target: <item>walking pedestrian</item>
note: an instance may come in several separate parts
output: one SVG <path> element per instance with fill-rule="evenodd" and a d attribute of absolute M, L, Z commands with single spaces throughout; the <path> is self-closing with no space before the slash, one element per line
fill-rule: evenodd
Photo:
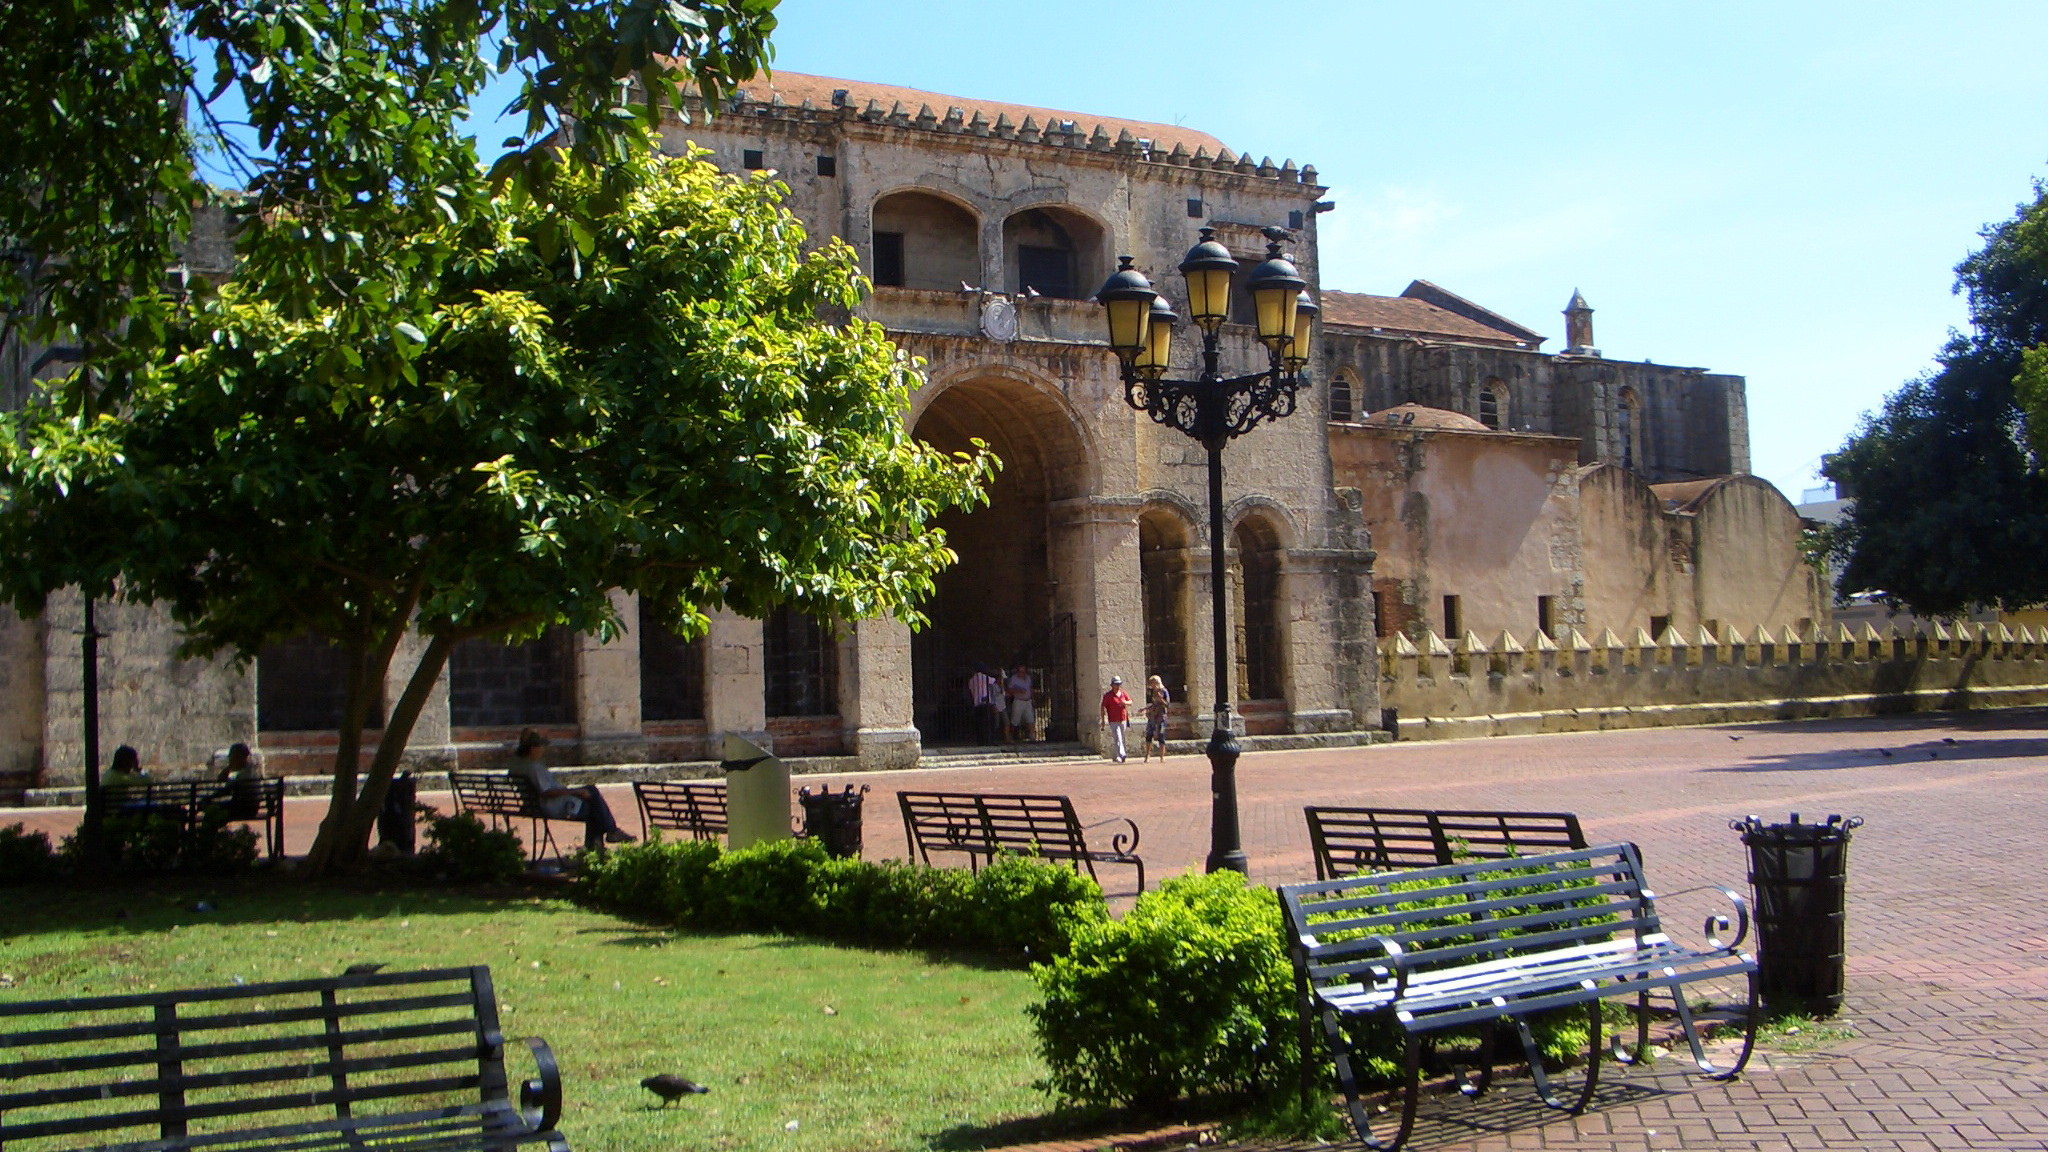
<path fill-rule="evenodd" d="M 1034 740 L 1036 724 L 1033 677 L 1027 665 L 1019 663 L 1006 682 L 1005 688 L 1008 701 L 1008 742 L 1013 743 L 1020 738 L 1027 742 Z"/>
<path fill-rule="evenodd" d="M 1122 677 L 1113 674 L 1110 684 L 1101 701 L 1101 716 L 1111 737 L 1114 762 L 1121 764 L 1127 760 L 1127 748 L 1126 743 L 1131 699 L 1124 689 Z"/>
<path fill-rule="evenodd" d="M 1170 703 L 1170 696 L 1159 675 L 1155 674 L 1148 677 L 1144 709 L 1146 726 L 1143 736 L 1143 760 L 1148 762 L 1156 743 L 1161 761 L 1165 758 L 1166 726 Z"/>

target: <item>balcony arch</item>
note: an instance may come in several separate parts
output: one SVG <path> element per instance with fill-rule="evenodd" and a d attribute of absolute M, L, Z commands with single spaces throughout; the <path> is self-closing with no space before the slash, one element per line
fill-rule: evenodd
<path fill-rule="evenodd" d="M 950 198 L 917 188 L 886 193 L 875 201 L 871 214 L 871 232 L 868 272 L 876 286 L 948 291 L 959 291 L 962 285 L 979 286 L 983 278 L 979 243 L 980 217 L 970 208 Z"/>
<path fill-rule="evenodd" d="M 1009 291 L 1065 299 L 1087 299 L 1108 272 L 1106 229 L 1092 218 L 1065 206 L 1047 205 L 1018 210 L 1003 222 L 1004 257 Z"/>

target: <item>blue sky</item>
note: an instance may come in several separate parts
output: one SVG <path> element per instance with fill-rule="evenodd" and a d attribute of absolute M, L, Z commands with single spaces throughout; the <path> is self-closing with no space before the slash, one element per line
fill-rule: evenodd
<path fill-rule="evenodd" d="M 1316 164 L 1338 207 L 1323 219 L 1323 285 L 1391 295 L 1417 277 L 1432 280 L 1562 342 L 1561 310 L 1576 286 L 1596 310 L 1596 338 L 1606 356 L 1704 367 L 1747 376 L 1754 470 L 1797 500 L 1820 462 L 1891 389 L 1927 368 L 1949 329 L 1966 320 L 1951 274 L 1985 223 L 2008 217 L 2048 168 L 2048 5 L 2033 3 L 1850 4 L 1426 3 L 1223 4 L 1200 0 L 1130 6 L 1048 0 L 1015 4 L 783 0 L 775 41 L 778 68 L 913 86 L 951 94 L 1187 125 L 1219 136 L 1233 149 Z"/>

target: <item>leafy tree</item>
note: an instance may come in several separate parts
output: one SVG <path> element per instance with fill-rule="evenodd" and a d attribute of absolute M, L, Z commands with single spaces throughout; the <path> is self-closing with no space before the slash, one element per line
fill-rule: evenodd
<path fill-rule="evenodd" d="M 1970 299 L 1971 332 L 1954 335 L 1939 355 L 1937 370 L 1904 386 L 1836 452 L 1824 460 L 1823 472 L 1854 500 L 1844 520 L 1828 534 L 1828 548 L 1841 567 L 1837 594 L 1880 593 L 1886 602 L 1931 617 L 1955 616 L 1984 605 L 2015 608 L 2048 601 L 2048 473 L 2044 473 L 2042 449 L 2048 447 L 2048 221 L 2048 197 L 2038 187 L 2035 201 L 2009 220 L 1984 229 L 1984 246 L 1957 267 L 1957 289 Z"/>
<path fill-rule="evenodd" d="M 663 159 L 638 148 L 608 171 L 566 164 L 541 176 L 538 197 L 502 197 L 391 245 L 391 262 L 431 271 L 431 307 L 373 337 L 342 322 L 352 309 L 297 301 L 294 262 L 254 258 L 171 332 L 171 358 L 128 396 L 122 418 L 85 428 L 34 409 L 13 418 L 14 447 L 0 447 L 14 497 L 0 513 L 0 580 L 30 601 L 67 542 L 95 532 L 125 541 L 122 595 L 165 604 L 187 632 L 187 651 L 252 657 L 266 641 L 311 628 L 342 644 L 350 671 L 331 807 L 310 862 L 316 871 L 359 859 L 408 736 L 455 643 L 471 637 L 528 638 L 555 624 L 609 637 L 620 627 L 607 591 L 635 590 L 671 628 L 694 633 L 714 605 L 760 615 L 779 602 L 845 620 L 892 613 L 911 622 L 951 553 L 929 523 L 940 510 L 977 501 L 988 461 L 941 455 L 908 437 L 902 415 L 915 372 L 876 325 L 820 326 L 817 311 L 850 309 L 863 286 L 852 250 L 836 242 L 806 255 L 804 230 L 779 206 L 780 185 L 725 176 L 697 157 Z M 428 639 L 359 788 L 355 771 L 366 717 L 409 626 Z"/>

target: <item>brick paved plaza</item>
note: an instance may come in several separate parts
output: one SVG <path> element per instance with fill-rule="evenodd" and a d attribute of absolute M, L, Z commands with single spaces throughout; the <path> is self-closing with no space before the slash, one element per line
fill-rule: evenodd
<path fill-rule="evenodd" d="M 2042 876 L 2048 865 L 2048 713 L 2033 711 L 1546 736 L 1248 755 L 1239 768 L 1244 837 L 1255 879 L 1273 884 L 1312 875 L 1301 808 L 1306 803 L 1577 810 L 1591 841 L 1632 840 L 1642 845 L 1651 882 L 1667 893 L 1706 883 L 1743 884 L 1745 854 L 1727 821 L 1747 813 L 1815 819 L 1835 811 L 1867 818 L 1851 849 L 1849 999 L 1842 1019 L 1857 1035 L 1812 1053 L 1765 1053 L 1735 1085 L 1702 1084 L 1675 1071 L 1607 1073 L 1598 1103 L 1578 1119 L 1545 1110 L 1512 1078 L 1478 1104 L 1455 1099 L 1426 1104 L 1417 1149 L 2048 1149 L 2048 930 Z M 1176 757 L 1163 764 L 1071 764 L 821 778 L 870 784 L 866 845 L 870 856 L 902 855 L 894 787 L 1071 793 L 1084 821 L 1127 814 L 1143 827 L 1142 853 L 1156 878 L 1201 863 L 1208 840 L 1207 764 L 1200 757 Z M 296 852 L 309 841 L 323 803 L 297 799 L 288 813 L 288 841 Z M 1691 934 L 1712 903 L 1696 893 L 1667 900 L 1673 931 Z M 60 829 L 76 820 L 75 809 L 0 815 Z M 1129 868 L 1103 872 L 1112 897 L 1131 894 Z M 622 787 L 613 801 L 623 816 L 633 805 Z"/>

